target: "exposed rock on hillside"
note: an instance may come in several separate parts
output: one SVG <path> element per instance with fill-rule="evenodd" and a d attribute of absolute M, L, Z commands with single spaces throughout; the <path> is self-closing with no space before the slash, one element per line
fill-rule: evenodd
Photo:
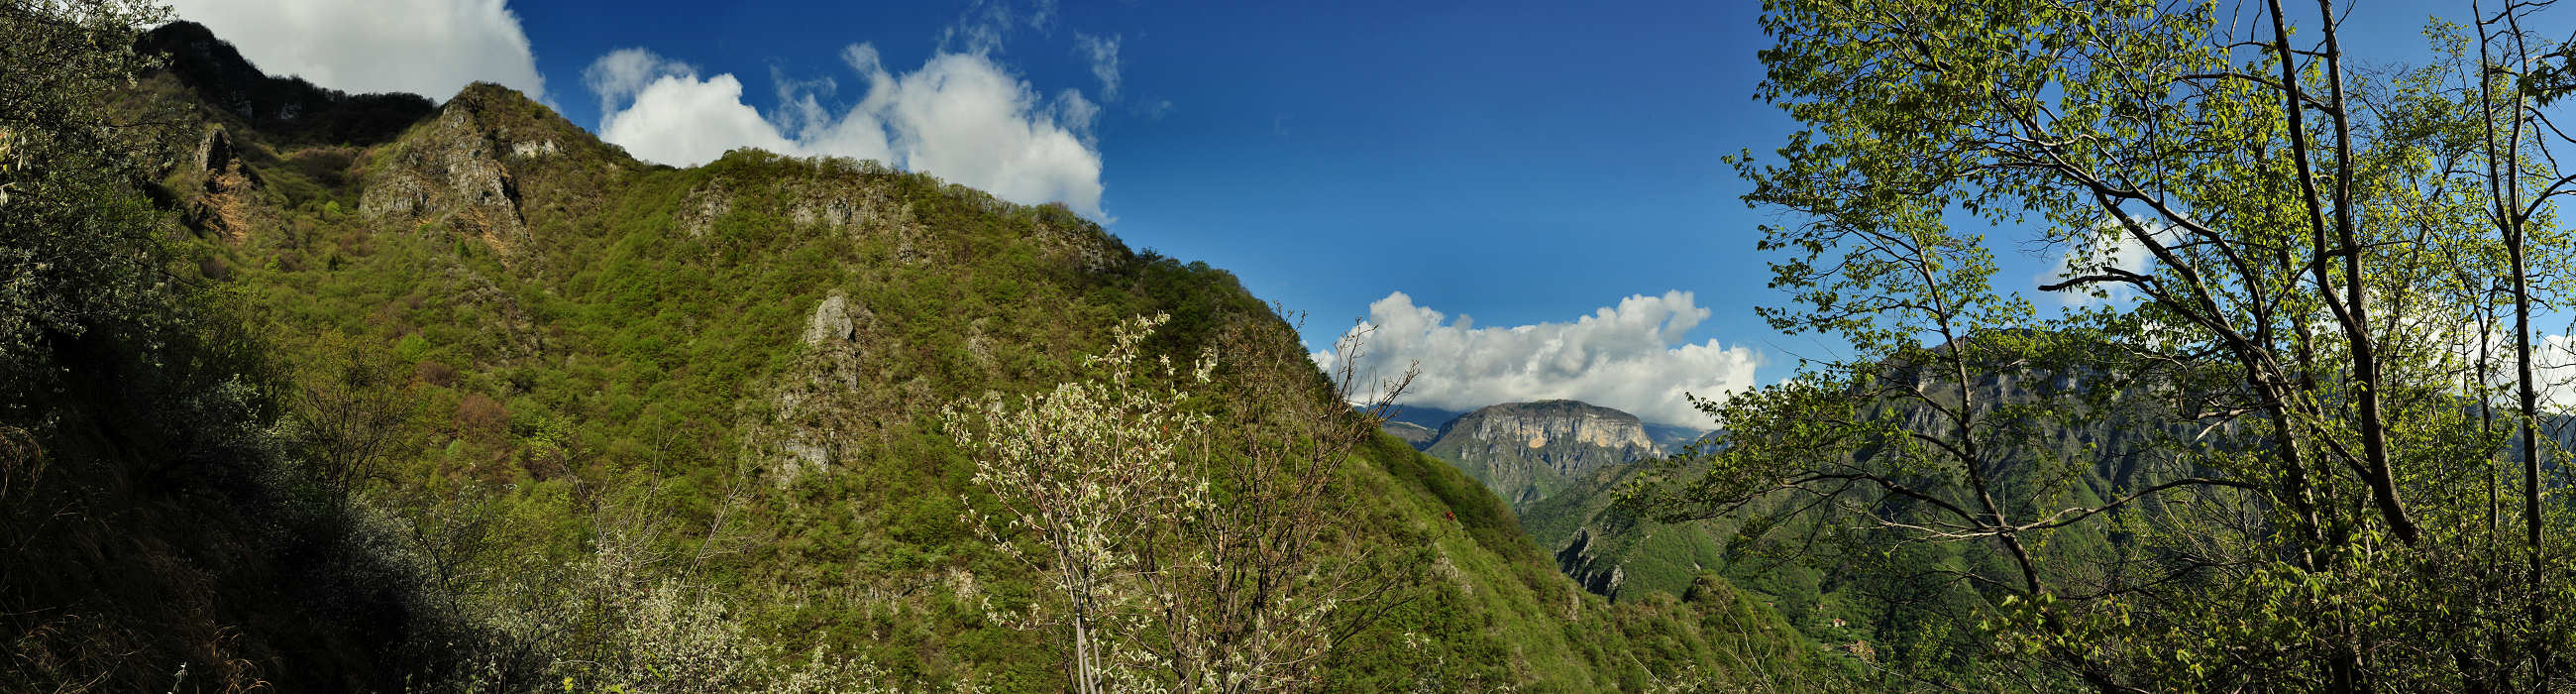
<path fill-rule="evenodd" d="M 361 215 L 401 223 L 448 221 L 460 230 L 474 232 L 504 247 L 525 237 L 516 179 L 502 159 L 515 143 L 500 143 L 478 119 L 471 104 L 462 98 L 451 101 L 438 117 L 384 155 L 384 165 L 367 181 L 360 205 Z"/>
<path fill-rule="evenodd" d="M 853 188 L 837 186 L 799 185 L 790 191 L 789 218 L 795 225 L 818 226 L 844 231 L 875 229 L 911 221 L 912 215 L 909 205 L 896 200 L 880 187 Z"/>
<path fill-rule="evenodd" d="M 618 148 L 603 144 L 546 107 L 500 85 L 479 83 L 469 86 L 391 144 L 375 148 L 362 187 L 359 210 L 363 216 L 390 225 L 444 224 L 460 232 L 476 235 L 506 250 L 526 239 L 532 216 L 556 219 L 595 213 L 605 199 L 596 193 L 602 185 L 642 167 Z"/>
<path fill-rule="evenodd" d="M 1555 554 L 1560 570 L 1590 592 L 1615 599 L 1625 580 L 1625 571 L 1614 561 L 1604 562 L 1595 549 L 1591 529 L 1579 529 L 1569 543 Z"/>
<path fill-rule="evenodd" d="M 202 193 L 188 200 L 183 219 L 191 228 L 237 243 L 244 239 L 254 224 L 255 199 L 252 194 L 260 185 L 259 177 L 241 160 L 240 153 L 227 130 L 218 125 L 208 127 L 194 155 L 195 168 L 191 175 L 203 177 Z"/>
<path fill-rule="evenodd" d="M 692 238 L 704 238 L 739 211 L 759 214 L 736 221 L 810 229 L 843 235 L 857 243 L 873 237 L 892 240 L 894 259 L 911 263 L 926 259 L 920 246 L 929 232 L 910 201 L 876 181 L 892 172 L 873 161 L 828 158 L 799 162 L 811 175 L 781 180 L 769 175 L 759 180 L 738 180 L 722 173 L 688 192 L 673 215 L 676 229 Z M 762 156 L 740 149 L 709 167 L 722 172 L 730 165 L 759 161 Z"/>
<path fill-rule="evenodd" d="M 676 228 L 691 238 L 703 238 L 712 228 L 715 221 L 730 213 L 733 207 L 733 194 L 719 179 L 709 182 L 690 192 L 674 218 Z"/>
<path fill-rule="evenodd" d="M 1459 467 L 1517 508 L 1534 503 L 1562 486 L 1565 481 L 1604 466 L 1627 463 L 1662 456 L 1664 451 L 1651 440 L 1639 418 L 1620 411 L 1569 400 L 1494 405 L 1470 413 L 1448 423 L 1425 451 Z"/>
<path fill-rule="evenodd" d="M 780 379 L 767 426 L 754 425 L 750 451 L 775 482 L 784 484 L 811 470 L 826 469 L 844 459 L 846 451 L 864 443 L 853 435 L 874 431 L 876 421 L 863 415 L 884 413 L 882 408 L 861 401 L 865 352 L 862 342 L 863 327 L 875 320 L 866 307 L 853 302 L 845 293 L 835 291 L 822 300 L 813 311 L 801 338 L 802 350 L 791 369 Z"/>
<path fill-rule="evenodd" d="M 856 340 L 854 325 L 846 295 L 836 292 L 825 299 L 817 308 L 813 315 L 803 339 L 808 347 L 819 347 L 828 342 Z"/>

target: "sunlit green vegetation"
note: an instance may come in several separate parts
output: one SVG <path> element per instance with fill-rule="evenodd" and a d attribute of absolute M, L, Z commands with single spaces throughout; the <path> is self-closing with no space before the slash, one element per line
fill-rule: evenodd
<path fill-rule="evenodd" d="M 34 238 L 30 218 L 7 216 L 11 272 L 93 256 L 119 260 L 63 273 L 8 310 L 7 535 L 56 541 L 14 545 L 0 576 L 9 652 L 0 687 L 216 690 L 238 685 L 428 691 L 948 688 L 1053 692 L 1066 686 L 1061 634 L 993 620 L 991 610 L 1035 605 L 1038 584 L 962 519 L 1000 503 L 970 481 L 975 465 L 939 425 L 939 410 L 962 397 L 1032 392 L 1084 376 L 1080 358 L 1104 351 L 1112 326 L 1140 314 L 1171 316 L 1144 350 L 1183 359 L 1235 333 L 1299 356 L 1287 326 L 1225 271 L 1130 249 L 1061 206 L 1026 206 L 869 162 L 797 159 L 744 150 L 689 171 L 639 164 L 506 89 L 478 85 L 399 132 L 373 124 L 403 105 L 385 102 L 288 127 L 202 106 L 202 86 L 169 71 L 59 96 L 185 116 L 162 141 L 89 143 L 132 159 L 87 161 L 56 147 L 19 148 L 6 211 L 76 199 L 59 217 L 104 233 Z M 1585 691 L 1817 681 L 1823 656 L 1721 582 L 1679 598 L 1612 605 L 1559 577 L 1502 505 L 1470 479 L 1390 438 L 1372 437 L 1333 473 L 1331 503 L 1356 532 L 1331 546 L 1372 548 L 1391 588 L 1347 608 L 1313 685 L 1336 689 Z M 461 176 L 505 166 L 504 199 L 438 197 L 399 210 L 367 192 L 434 166 Z M 117 52 L 141 16 L 111 16 L 87 26 L 49 24 L 48 5 L 0 3 L 0 29 L 90 40 L 56 50 Z M 10 132 L 84 132 L 104 116 L 74 111 L 56 123 L 0 122 Z M 198 161 L 216 127 L 231 155 Z M 62 194 L 63 170 L 102 177 Z"/>

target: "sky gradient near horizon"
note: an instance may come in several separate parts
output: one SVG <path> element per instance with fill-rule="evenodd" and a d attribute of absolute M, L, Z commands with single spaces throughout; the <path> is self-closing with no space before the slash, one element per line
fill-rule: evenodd
<path fill-rule="evenodd" d="M 1218 3 L 941 0 L 913 3 L 508 2 L 504 0 L 177 0 L 179 17 L 206 23 L 264 69 L 348 91 L 414 91 L 442 100 L 470 80 L 497 81 L 537 97 L 576 123 L 648 160 L 690 166 L 736 146 L 880 159 L 1027 203 L 1062 201 L 1136 247 L 1232 270 L 1256 296 L 1308 313 L 1308 347 L 1323 349 L 1357 317 L 1378 323 L 1381 353 L 1424 362 L 1420 404 L 1458 410 L 1512 399 L 1575 398 L 1629 410 L 1656 422 L 1705 425 L 1681 398 L 1781 380 L 1802 356 L 1835 356 L 1834 344 L 1772 332 L 1751 309 L 1783 303 L 1753 242 L 1772 213 L 1747 209 L 1737 198 L 1747 190 L 1721 156 L 1779 147 L 1796 125 L 1754 96 L 1765 46 L 1757 2 L 1477 3 L 1289 3 L 1267 8 Z M 2347 21 L 2356 45 L 2419 45 L 2426 16 L 2466 12 L 2466 3 L 2369 3 Z M 1999 247 L 2000 282 L 2039 277 L 2058 266 L 2060 249 Z"/>

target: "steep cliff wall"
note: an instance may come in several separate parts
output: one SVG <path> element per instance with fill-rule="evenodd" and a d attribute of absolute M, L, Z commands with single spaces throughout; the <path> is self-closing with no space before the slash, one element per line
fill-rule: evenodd
<path fill-rule="evenodd" d="M 1459 467 L 1518 509 L 1541 500 L 1571 479 L 1602 467 L 1658 457 L 1664 454 L 1637 417 L 1620 411 L 1569 400 L 1554 400 L 1529 403 L 1512 403 L 1490 406 L 1450 421 L 1425 451 Z"/>

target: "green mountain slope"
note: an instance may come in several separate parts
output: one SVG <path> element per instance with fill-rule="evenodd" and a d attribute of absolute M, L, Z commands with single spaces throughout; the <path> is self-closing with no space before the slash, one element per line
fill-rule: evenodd
<path fill-rule="evenodd" d="M 996 691 L 1054 691 L 1063 685 L 1054 637 L 991 620 L 985 605 L 1024 606 L 1040 585 L 966 530 L 959 516 L 993 504 L 970 480 L 974 468 L 936 426 L 941 407 L 965 395 L 1030 391 L 1079 375 L 1079 356 L 1100 351 L 1114 322 L 1143 313 L 1171 314 L 1152 351 L 1187 356 L 1234 328 L 1292 347 L 1295 335 L 1225 271 L 1138 252 L 1060 206 L 1031 207 L 865 161 L 797 159 L 744 150 L 690 170 L 642 164 L 508 89 L 478 84 L 396 130 L 378 123 L 400 100 L 299 118 L 267 116 L 265 89 L 324 104 L 352 99 L 256 79 L 247 64 L 190 65 L 234 54 L 180 22 L 145 44 L 196 46 L 130 98 L 140 106 L 186 115 L 153 194 L 195 232 L 173 245 L 186 273 L 221 288 L 246 331 L 237 344 L 266 352 L 279 371 L 269 401 L 295 413 L 281 470 L 348 481 L 350 505 L 383 545 L 342 554 L 398 558 L 377 587 L 414 616 L 380 620 L 370 642 L 299 648 L 265 620 L 286 606 L 212 620 L 283 687 L 328 690 L 311 664 L 333 658 L 378 663 L 360 688 L 507 690 L 662 681 L 722 689 L 792 680 L 790 672 L 920 685 L 972 684 Z M 1328 656 L 1327 689 L 1597 691 L 1663 684 L 1815 682 L 1822 659 L 1766 608 L 1717 581 L 1672 598 L 1611 604 L 1567 581 L 1482 485 L 1384 436 L 1339 471 L 1355 546 L 1391 548 L 1405 579 L 1384 598 L 1352 607 L 1373 616 Z M 326 576 L 362 560 L 301 555 L 276 560 Z M 151 459 L 167 452 L 56 447 L 53 455 Z M 177 646 L 143 644 L 136 659 L 188 660 Z M 371 426 L 320 436 L 338 414 L 360 415 Z M 205 507 L 166 516 L 246 523 Z"/>
<path fill-rule="evenodd" d="M 1556 493 L 1522 510 L 1519 516 L 1535 541 L 1552 553 L 1560 570 L 1594 593 L 1615 597 L 1636 595 L 1635 591 L 1654 591 L 1676 596 L 1687 592 L 1702 572 L 1723 572 L 1731 556 L 1723 540 L 1733 535 L 1738 519 L 1718 519 L 1680 524 L 1665 524 L 1631 518 L 1615 507 L 1619 492 L 1655 470 L 1653 463 L 1633 463 L 1604 467 L 1566 484 Z"/>

